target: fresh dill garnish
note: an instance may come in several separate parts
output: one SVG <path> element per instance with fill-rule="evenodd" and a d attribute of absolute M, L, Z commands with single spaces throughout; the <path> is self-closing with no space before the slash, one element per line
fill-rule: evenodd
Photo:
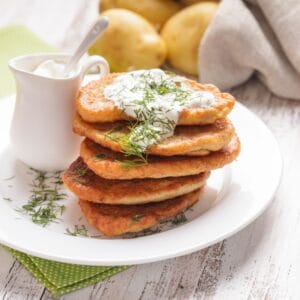
<path fill-rule="evenodd" d="M 106 138 L 112 141 L 119 143 L 120 136 L 115 134 L 114 135 L 112 131 L 108 131 L 110 132 L 105 133 L 104 137 L 105 135 L 105 139 Z"/>
<path fill-rule="evenodd" d="M 83 177 L 87 174 L 88 170 L 88 168 L 86 167 L 76 167 L 75 170 L 75 175 L 79 177 Z"/>
<path fill-rule="evenodd" d="M 63 171 L 58 171 L 54 173 L 53 180 L 53 184 L 62 185 L 63 183 L 61 176 L 62 172 Z"/>
<path fill-rule="evenodd" d="M 162 230 L 160 228 L 156 227 L 157 228 L 149 228 L 139 232 L 135 233 L 128 233 L 124 235 L 123 234 L 123 238 L 128 239 L 142 237 L 152 235 L 158 233 L 160 233 Z"/>
<path fill-rule="evenodd" d="M 116 132 L 120 131 L 124 128 L 124 124 L 119 124 L 115 126 L 109 131 L 112 132 Z"/>
<path fill-rule="evenodd" d="M 194 89 L 191 85 L 187 84 L 182 77 L 170 75 L 159 69 L 131 72 L 116 78 L 113 83 L 104 88 L 104 96 L 112 100 L 125 114 L 135 120 L 129 123 L 128 128 L 129 132 L 117 132 L 112 130 L 104 136 L 118 143 L 126 156 L 135 156 L 146 161 L 147 159 L 146 153 L 149 146 L 158 144 L 164 139 L 172 136 L 181 111 L 186 107 L 208 107 L 214 102 L 214 95 L 208 92 Z"/>
<path fill-rule="evenodd" d="M 171 221 L 173 225 L 177 225 L 187 222 L 187 219 L 184 213 L 182 213 L 174 217 Z"/>
<path fill-rule="evenodd" d="M 69 230 L 71 229 L 67 228 L 65 234 L 73 236 L 81 236 L 88 237 L 88 231 L 84 225 L 75 225 L 73 230 Z"/>
<path fill-rule="evenodd" d="M 142 216 L 142 215 L 137 214 L 132 216 L 132 220 L 136 222 L 139 222 Z"/>
<path fill-rule="evenodd" d="M 143 165 L 147 164 L 147 161 L 146 160 L 137 158 L 138 159 L 126 160 L 127 159 L 123 160 L 117 160 L 115 161 L 121 163 L 121 167 L 125 169 L 127 169 L 133 167 L 143 166 Z"/>
<path fill-rule="evenodd" d="M 73 177 L 75 181 L 79 183 L 84 185 L 87 181 L 87 178 L 84 176 L 86 176 L 88 172 L 88 168 L 84 166 L 85 167 L 80 166 L 76 166 L 73 172 L 72 172 L 74 177 Z"/>
<path fill-rule="evenodd" d="M 117 134 L 124 129 L 124 125 L 118 124 L 120 125 L 115 126 L 110 130 L 104 134 L 105 138 L 109 139 L 116 142 L 119 142 L 119 138 L 120 134 Z"/>
<path fill-rule="evenodd" d="M 97 153 L 94 157 L 95 160 L 102 160 L 106 158 L 106 155 L 101 153 Z"/>
<path fill-rule="evenodd" d="M 40 225 L 45 226 L 49 225 L 50 223 L 57 222 L 58 218 L 62 215 L 65 210 L 65 206 L 59 203 L 59 201 L 66 199 L 66 194 L 60 191 L 61 181 L 57 179 L 61 175 L 57 172 L 53 174 L 48 174 L 45 172 L 36 170 L 32 168 L 31 169 L 35 175 L 32 184 L 30 199 L 28 202 L 21 207 L 16 209 L 17 211 L 30 216 L 32 221 L 33 222 Z"/>
<path fill-rule="evenodd" d="M 3 200 L 7 201 L 12 202 L 12 199 L 8 197 L 3 197 Z"/>
<path fill-rule="evenodd" d="M 116 142 L 120 145 L 123 152 L 128 156 L 135 156 L 147 162 L 146 150 L 148 146 L 158 144 L 162 138 L 172 135 L 176 125 L 176 115 L 179 111 L 179 107 L 183 107 L 190 93 L 187 89 L 182 88 L 180 84 L 174 80 L 172 76 L 168 75 L 159 69 L 154 71 L 146 71 L 137 75 L 129 74 L 129 83 L 119 86 L 114 90 L 113 84 L 105 89 L 108 93 L 118 101 L 120 108 L 124 111 L 128 110 L 131 111 L 131 115 L 136 120 L 128 124 L 129 133 L 116 133 L 112 130 L 106 134 L 106 137 Z M 130 101 L 124 101 L 127 95 L 126 93 L 133 95 Z M 134 83 L 130 85 L 130 79 Z M 176 112 L 174 116 L 174 108 Z"/>

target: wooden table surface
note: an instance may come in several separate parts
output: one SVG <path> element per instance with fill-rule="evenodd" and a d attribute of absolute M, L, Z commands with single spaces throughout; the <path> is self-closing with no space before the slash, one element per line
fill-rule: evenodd
<path fill-rule="evenodd" d="M 284 159 L 284 171 L 281 185 L 273 202 L 264 214 L 245 229 L 220 243 L 193 254 L 160 262 L 133 267 L 105 281 L 62 297 L 62 299 L 192 299 L 300 299 L 300 149 L 300 102 L 279 98 L 270 94 L 268 90 L 255 79 L 251 79 L 248 83 L 233 90 L 233 94 L 267 124 L 278 140 Z M 97 13 L 97 0 L 0 0 L 0 26 L 15 23 L 24 23 L 44 39 L 56 46 L 67 50 L 74 49 L 78 42 Z M 8 253 L 0 246 L 0 299 L 53 299 L 48 291 Z M 259 145 L 257 145 L 257 155 L 259 155 Z"/>

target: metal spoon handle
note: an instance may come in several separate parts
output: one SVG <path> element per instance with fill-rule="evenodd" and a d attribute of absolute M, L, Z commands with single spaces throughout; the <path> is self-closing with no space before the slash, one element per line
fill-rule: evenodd
<path fill-rule="evenodd" d="M 107 27 L 109 22 L 107 17 L 99 17 L 98 19 L 93 25 L 81 43 L 67 63 L 64 70 L 63 75 L 67 76 L 69 73 L 77 63 L 82 56 L 94 42 L 106 28 Z"/>

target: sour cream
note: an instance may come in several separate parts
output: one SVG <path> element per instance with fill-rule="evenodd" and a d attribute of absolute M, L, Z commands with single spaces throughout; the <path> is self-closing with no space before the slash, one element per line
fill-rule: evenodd
<path fill-rule="evenodd" d="M 130 133 L 129 140 L 130 144 L 137 146 L 141 152 L 145 152 L 146 148 L 168 137 L 173 135 L 181 111 L 186 108 L 206 108 L 215 104 L 215 97 L 212 93 L 204 91 L 200 91 L 188 85 L 183 77 L 175 76 L 171 76 L 159 69 L 133 71 L 117 77 L 113 82 L 104 89 L 104 96 L 114 102 L 115 105 L 122 110 L 129 116 L 139 121 L 139 125 L 132 128 Z"/>
<path fill-rule="evenodd" d="M 47 60 L 43 62 L 36 67 L 33 72 L 34 74 L 49 78 L 53 78 L 60 79 L 65 78 L 65 76 L 63 76 L 63 72 L 66 64 L 52 60 Z M 69 74 L 67 77 L 72 76 L 72 74 Z"/>

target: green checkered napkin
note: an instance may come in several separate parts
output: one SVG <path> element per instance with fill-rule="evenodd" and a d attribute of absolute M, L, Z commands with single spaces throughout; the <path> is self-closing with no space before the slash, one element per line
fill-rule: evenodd
<path fill-rule="evenodd" d="M 9 248 L 5 248 L 15 257 L 42 283 L 55 297 L 96 283 L 109 277 L 127 268 L 126 266 L 114 267 L 84 266 L 61 263 L 38 258 L 20 252 Z M 42 41 L 26 28 L 22 26 L 12 26 L 0 29 L 0 97 L 13 93 L 15 89 L 14 80 L 7 66 L 8 60 L 18 55 L 39 52 L 50 52 L 56 50 Z"/>

